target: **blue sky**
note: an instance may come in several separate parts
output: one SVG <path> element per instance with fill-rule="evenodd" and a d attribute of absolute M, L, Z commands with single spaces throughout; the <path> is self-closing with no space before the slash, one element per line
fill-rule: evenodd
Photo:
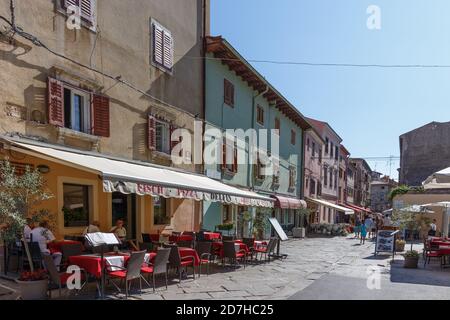
<path fill-rule="evenodd" d="M 450 1 L 446 0 L 339 0 L 212 0 L 211 21 L 212 35 L 223 35 L 245 58 L 253 60 L 296 61 L 322 63 L 387 64 L 437 64 L 450 65 Z M 354 68 L 282 65 L 254 63 L 256 68 L 305 115 L 329 122 L 344 140 L 345 145 L 355 157 L 385 157 L 399 155 L 399 135 L 432 121 L 448 121 L 450 117 L 450 68 L 428 69 L 404 69 Z M 366 12 L 368 5 L 378 5 L 381 10 L 381 30 L 369 30 L 366 25 L 368 16 Z M 387 160 L 367 160 L 373 169 L 397 177 L 398 160 L 389 166 Z"/>

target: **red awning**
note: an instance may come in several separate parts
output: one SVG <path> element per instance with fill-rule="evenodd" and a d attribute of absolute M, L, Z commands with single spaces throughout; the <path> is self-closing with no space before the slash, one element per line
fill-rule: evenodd
<path fill-rule="evenodd" d="M 275 206 L 276 207 L 283 209 L 299 209 L 306 208 L 307 206 L 306 202 L 303 200 L 295 198 L 279 196 L 277 195 L 275 196 L 271 196 L 276 199 Z"/>

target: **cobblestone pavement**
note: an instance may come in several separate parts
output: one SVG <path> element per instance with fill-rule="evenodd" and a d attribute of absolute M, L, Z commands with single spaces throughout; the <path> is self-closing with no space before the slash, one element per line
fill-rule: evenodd
<path fill-rule="evenodd" d="M 162 280 L 157 283 L 157 292 L 144 288 L 143 294 L 134 293 L 131 299 L 142 300 L 202 300 L 206 299 L 227 300 L 233 299 L 240 300 L 293 299 L 330 299 L 339 298 L 340 289 L 335 285 L 344 283 L 355 299 L 359 295 L 351 293 L 351 284 L 357 284 L 367 291 L 366 283 L 368 267 L 375 266 L 380 273 L 383 280 L 383 285 L 389 287 L 391 282 L 406 283 L 415 283 L 432 288 L 439 287 L 446 290 L 450 288 L 450 274 L 449 269 L 442 270 L 436 265 L 428 266 L 426 270 L 422 268 L 412 271 L 402 268 L 402 257 L 397 255 L 395 264 L 391 265 L 392 256 L 386 256 L 373 257 L 374 245 L 370 240 L 364 245 L 360 245 L 358 240 L 348 237 L 339 238 L 310 238 L 302 240 L 293 239 L 282 243 L 281 252 L 288 254 L 287 259 L 271 261 L 270 263 L 250 264 L 245 269 L 241 267 L 236 270 L 219 266 L 213 268 L 209 276 L 203 275 L 193 280 L 190 274 L 188 278 L 179 283 L 177 279 L 170 280 L 168 290 L 166 290 Z M 75 297 L 71 295 L 71 299 L 93 299 L 95 295 L 95 286 L 91 286 L 87 292 Z M 112 294 L 107 297 L 113 299 L 123 299 L 122 295 Z M 344 280 L 337 283 L 327 281 L 328 277 Z M 364 299 L 367 292 L 363 292 L 359 298 Z M 314 290 L 315 283 L 320 285 Z M 439 293 L 446 295 L 447 291 Z M 447 296 L 450 297 L 450 289 Z"/>

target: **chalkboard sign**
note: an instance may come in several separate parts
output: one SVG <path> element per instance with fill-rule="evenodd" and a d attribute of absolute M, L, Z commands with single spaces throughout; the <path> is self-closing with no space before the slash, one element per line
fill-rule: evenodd
<path fill-rule="evenodd" d="M 276 218 L 269 218 L 269 220 L 271 224 L 275 230 L 279 237 L 281 241 L 285 241 L 288 240 L 288 237 L 281 226 Z"/>
<path fill-rule="evenodd" d="M 379 230 L 377 234 L 375 254 L 379 252 L 385 252 L 394 253 L 395 251 L 395 236 L 398 232 L 399 231 L 385 230 Z"/>

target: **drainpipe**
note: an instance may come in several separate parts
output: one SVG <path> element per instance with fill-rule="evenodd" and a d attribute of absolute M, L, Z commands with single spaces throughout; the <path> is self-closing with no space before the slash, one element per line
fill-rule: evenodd
<path fill-rule="evenodd" d="M 262 92 L 252 96 L 252 102 L 251 123 L 251 129 L 255 129 L 255 117 L 256 99 L 261 96 L 266 94 L 269 90 L 269 86 L 266 85 L 266 89 Z M 250 188 L 252 191 L 254 188 L 254 179 L 252 178 L 253 174 L 253 166 L 250 168 L 252 169 L 247 171 L 247 184 Z M 248 163 L 250 164 L 250 155 L 251 157 L 250 148 L 250 144 L 249 146 L 249 156 L 248 154 L 249 159 Z M 270 110 L 270 105 L 269 108 Z"/>

